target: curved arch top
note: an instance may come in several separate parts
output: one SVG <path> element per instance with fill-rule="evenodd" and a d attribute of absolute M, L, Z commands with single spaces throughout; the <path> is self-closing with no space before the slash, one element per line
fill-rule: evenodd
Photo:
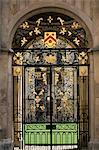
<path fill-rule="evenodd" d="M 39 37 L 41 39 L 42 39 L 40 43 L 39 44 L 41 48 L 44 44 L 44 47 L 49 45 L 49 47 L 56 45 L 55 47 L 57 47 L 60 42 L 59 43 L 59 39 L 65 39 L 67 40 L 66 43 L 71 43 L 75 46 L 72 47 L 88 47 L 88 40 L 85 29 L 83 28 L 81 24 L 78 23 L 75 19 L 61 13 L 52 12 L 51 10 L 51 12 L 41 13 L 37 15 L 35 15 L 29 18 L 19 25 L 16 31 L 14 36 L 13 41 L 12 47 L 14 48 L 27 47 L 32 40 L 34 44 L 35 39 L 37 42 Z M 37 43 L 34 47 L 38 45 L 38 41 Z M 65 44 L 63 47 L 67 47 Z M 61 46 L 62 48 L 62 44 L 61 42 Z"/>
<path fill-rule="evenodd" d="M 9 25 L 8 41 L 7 42 L 9 43 L 8 47 L 11 48 L 11 44 L 15 33 L 18 26 L 26 19 L 34 15 L 46 12 L 53 11 L 59 13 L 63 13 L 61 14 L 67 15 L 73 18 L 74 18 L 82 25 L 86 32 L 88 36 L 89 45 L 87 46 L 92 47 L 94 42 L 93 37 L 94 37 L 94 33 L 92 29 L 93 29 L 93 23 L 89 17 L 85 14 L 77 9 L 74 8 L 76 7 L 73 7 L 66 3 L 57 1 L 57 3 L 55 2 L 51 3 L 41 2 L 37 2 L 33 3 L 33 6 L 29 6 L 23 10 L 19 12 L 14 16 Z M 79 13 L 79 17 L 78 15 Z"/>

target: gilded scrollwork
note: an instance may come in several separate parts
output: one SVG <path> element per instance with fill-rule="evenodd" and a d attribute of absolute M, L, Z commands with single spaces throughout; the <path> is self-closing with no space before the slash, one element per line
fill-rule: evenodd
<path fill-rule="evenodd" d="M 62 38 L 63 37 L 68 40 L 68 41 L 74 45 L 74 47 L 83 47 L 88 45 L 87 34 L 86 36 L 85 31 L 82 26 L 82 25 L 79 24 L 75 19 L 68 16 L 61 14 L 63 15 L 53 12 L 55 13 L 51 13 L 47 12 L 49 13 L 43 13 L 43 14 L 32 17 L 26 20 L 20 25 L 19 26 L 15 34 L 15 36 L 13 42 L 13 47 L 25 47 L 27 45 L 31 45 L 28 43 L 34 39 L 36 42 L 37 40 L 37 38 L 40 37 L 44 40 L 44 36 L 45 32 L 56 32 L 57 38 L 58 39 Z"/>

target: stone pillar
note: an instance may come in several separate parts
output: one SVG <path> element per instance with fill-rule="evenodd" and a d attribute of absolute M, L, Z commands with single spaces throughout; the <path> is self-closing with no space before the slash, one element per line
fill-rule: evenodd
<path fill-rule="evenodd" d="M 13 142 L 13 136 L 12 138 L 13 132 L 13 89 L 12 84 L 13 86 L 12 77 L 12 53 L 7 51 L 8 50 L 1 50 L 0 55 L 0 126 L 1 138 L 2 148 L 0 146 L 0 150 L 3 149 L 5 144 L 7 143 L 5 142 L 10 143 L 10 147 L 12 144 Z M 10 148 L 10 150 L 11 150 L 11 147 Z"/>
<path fill-rule="evenodd" d="M 8 126 L 7 131 L 7 135 L 8 133 L 7 137 L 12 140 L 11 141 L 13 144 L 14 134 L 13 129 L 14 131 L 13 124 L 13 82 L 12 67 L 12 61 L 13 51 L 9 51 L 8 56 L 8 91 L 7 92 L 8 104 L 9 108 L 8 106 L 8 124 L 7 128 Z"/>
<path fill-rule="evenodd" d="M 90 86 L 89 93 L 89 113 L 90 111 L 89 115 L 90 119 L 89 121 L 90 135 L 89 150 L 99 150 L 99 49 L 97 50 L 98 49 L 93 49 L 90 54 L 90 71 L 89 73 L 90 77 L 89 88 Z"/>

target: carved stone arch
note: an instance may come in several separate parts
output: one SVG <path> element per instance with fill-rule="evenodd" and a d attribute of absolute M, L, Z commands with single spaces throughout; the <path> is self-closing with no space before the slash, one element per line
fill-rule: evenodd
<path fill-rule="evenodd" d="M 56 2 L 54 2 L 51 4 L 44 2 L 45 3 L 41 2 L 33 3 L 33 6 L 31 6 L 27 8 L 26 9 L 19 12 L 12 18 L 12 20 L 9 25 L 8 42 L 8 48 L 11 48 L 12 46 L 12 41 L 15 33 L 18 27 L 24 20 L 28 19 L 28 18 L 41 13 L 45 13 L 50 11 L 50 12 L 52 11 L 57 13 L 61 13 L 65 15 L 67 15 L 73 18 L 75 18 L 75 21 L 76 19 L 78 23 L 82 25 L 82 26 L 85 30 L 88 38 L 88 43 L 89 43 L 88 47 L 93 47 L 94 41 L 94 32 L 92 31 L 93 27 L 93 23 L 92 23 L 91 19 L 82 12 L 73 7 L 68 4 L 63 2 L 58 2 L 58 0 L 56 4 Z"/>
<path fill-rule="evenodd" d="M 59 13 L 64 13 L 62 14 L 67 15 L 73 18 L 75 18 L 75 20 L 76 20 L 82 25 L 86 32 L 88 36 L 89 47 L 93 47 L 94 43 L 94 33 L 92 29 L 93 29 L 93 23 L 90 18 L 91 17 L 86 16 L 86 14 L 85 14 L 81 11 L 80 11 L 74 7 L 73 7 L 65 2 L 66 3 L 62 2 L 53 2 L 52 4 L 47 2 L 48 3 L 44 2 L 45 3 L 41 2 L 40 2 L 33 3 L 33 6 L 30 6 L 23 10 L 18 12 L 12 19 L 10 23 L 9 22 L 8 36 L 7 40 L 8 38 L 7 44 L 8 42 L 8 48 L 11 48 L 12 46 L 12 41 L 16 30 L 19 24 L 20 24 L 26 19 L 34 15 L 50 11 L 53 11 Z"/>

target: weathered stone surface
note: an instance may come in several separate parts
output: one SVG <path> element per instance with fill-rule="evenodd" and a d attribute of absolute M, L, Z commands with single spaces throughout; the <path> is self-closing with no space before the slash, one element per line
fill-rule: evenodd
<path fill-rule="evenodd" d="M 56 5 L 58 9 L 59 8 L 63 8 L 64 5 L 64 7 L 63 11 L 65 12 L 64 8 L 65 9 L 69 10 L 69 6 L 71 8 L 68 12 L 77 18 L 82 24 L 84 26 L 89 37 L 89 42 L 91 43 L 89 46 L 95 47 L 99 45 L 99 0 L 48 0 L 50 1 L 42 0 L 0 0 L 0 50 L 3 48 L 8 48 L 6 49 L 11 48 L 11 44 L 13 37 L 13 36 L 18 25 L 19 20 L 20 22 L 24 20 L 28 13 L 30 17 L 31 16 L 33 11 L 38 8 L 43 7 L 49 6 L 51 7 Z M 4 138 L 12 138 L 13 131 L 12 127 L 13 123 L 13 100 L 12 79 L 11 56 L 9 61 L 9 57 L 8 53 L 2 53 L 0 51 L 0 130 L 2 130 L 3 139 Z M 90 120 L 90 124 L 89 124 L 91 128 L 90 131 L 90 139 L 92 140 L 90 150 L 92 149 L 97 150 L 99 149 L 99 52 L 96 51 L 91 54 L 90 65 L 90 81 L 89 83 L 91 87 L 90 86 L 89 94 L 90 100 L 89 98 Z M 85 23 L 84 20 L 88 20 Z M 38 12 L 39 14 L 39 9 Z"/>

